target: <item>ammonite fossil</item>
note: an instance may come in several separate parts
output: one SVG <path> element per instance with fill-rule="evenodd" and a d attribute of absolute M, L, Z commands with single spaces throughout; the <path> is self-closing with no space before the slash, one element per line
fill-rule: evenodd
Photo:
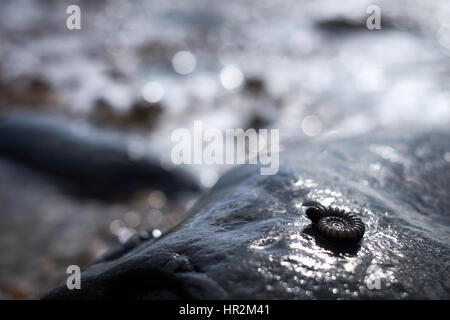
<path fill-rule="evenodd" d="M 315 201 L 310 201 L 302 204 L 307 207 L 306 212 L 307 217 L 314 223 L 317 224 L 318 232 L 325 238 L 331 241 L 348 243 L 360 241 L 365 233 L 365 226 L 361 219 L 356 216 L 356 215 L 337 208 L 326 207 Z"/>

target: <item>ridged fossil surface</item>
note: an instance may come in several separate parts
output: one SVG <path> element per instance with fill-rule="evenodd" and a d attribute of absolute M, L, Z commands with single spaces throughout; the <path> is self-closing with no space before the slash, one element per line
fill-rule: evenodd
<path fill-rule="evenodd" d="M 361 240 L 365 232 L 365 226 L 361 219 L 356 216 L 356 215 L 337 208 L 326 207 L 315 201 L 310 201 L 303 204 L 303 206 L 307 207 L 306 212 L 307 217 L 314 223 L 316 224 L 320 234 L 328 240 L 338 242 L 357 242 Z"/>

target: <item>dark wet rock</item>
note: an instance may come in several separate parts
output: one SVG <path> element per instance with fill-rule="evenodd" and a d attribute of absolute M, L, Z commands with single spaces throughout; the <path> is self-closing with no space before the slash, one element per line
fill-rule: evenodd
<path fill-rule="evenodd" d="M 251 111 L 244 127 L 246 128 L 261 129 L 266 128 L 276 121 L 279 116 L 279 112 L 281 101 L 271 96 L 266 87 L 265 81 L 261 78 L 256 76 L 251 76 L 245 79 L 244 92 L 247 94 L 244 100 L 251 110 Z"/>
<path fill-rule="evenodd" d="M 25 105 L 33 107 L 45 105 L 58 105 L 58 98 L 52 86 L 48 80 L 39 75 L 32 75 L 34 76 L 20 77 L 8 82 L 0 80 L 0 108 L 7 109 L 10 104 L 21 105 Z"/>
<path fill-rule="evenodd" d="M 367 29 L 364 19 L 354 20 L 356 19 L 338 18 L 333 18 L 331 19 L 327 19 L 319 21 L 316 24 L 319 29 L 324 31 L 333 32 L 363 31 Z"/>
<path fill-rule="evenodd" d="M 102 97 L 103 98 L 98 98 L 95 102 L 93 108 L 90 113 L 90 117 L 91 121 L 97 124 L 102 123 L 110 123 L 117 117 L 116 113 L 111 105 L 106 99 Z"/>
<path fill-rule="evenodd" d="M 450 295 L 449 264 L 449 249 L 450 163 L 446 155 L 450 149 L 450 135 L 438 132 L 417 134 L 410 138 L 390 132 L 356 138 L 288 145 L 279 157 L 283 165 L 276 176 L 260 176 L 258 168 L 247 166 L 235 168 L 223 176 L 209 193 L 192 208 L 185 221 L 158 239 L 140 240 L 136 237 L 114 254 L 107 256 L 82 272 L 82 290 L 68 290 L 64 283 L 46 295 L 45 299 L 148 298 L 162 298 L 307 299 L 313 298 L 336 299 L 386 298 L 390 299 L 415 298 L 448 299 Z M 360 245 L 339 245 L 321 239 L 300 206 L 307 201 L 316 201 L 357 212 L 366 225 L 366 232 Z"/>
<path fill-rule="evenodd" d="M 159 103 L 150 103 L 141 99 L 137 101 L 132 105 L 130 110 L 126 116 L 125 123 L 131 126 L 140 125 L 144 124 L 148 127 L 155 125 L 163 111 L 163 106 Z"/>
<path fill-rule="evenodd" d="M 248 77 L 250 78 L 246 78 L 245 85 L 245 87 L 244 87 L 247 92 L 254 94 L 258 94 L 263 93 L 266 91 L 266 87 L 264 81 L 261 79 L 257 77 Z"/>
<path fill-rule="evenodd" d="M 96 102 L 94 107 L 90 115 L 91 120 L 96 124 L 103 125 L 107 124 L 112 127 L 123 129 L 143 128 L 148 129 L 152 128 L 157 122 L 163 111 L 163 106 L 159 103 L 150 103 L 142 99 L 136 100 L 126 112 L 119 112 L 115 110 L 107 100 L 103 98 L 99 98 Z"/>
<path fill-rule="evenodd" d="M 27 113 L 18 114 L 1 119 L 0 124 L 0 156 L 20 162 L 51 174 L 73 191 L 81 195 L 86 195 L 103 198 L 124 197 L 144 188 L 158 188 L 170 195 L 185 191 L 199 191 L 199 187 L 193 178 L 181 171 L 164 169 L 153 151 L 145 149 L 147 145 L 143 141 L 139 142 L 141 151 L 137 155 L 133 148 L 133 144 L 123 136 L 104 130 L 97 129 L 85 123 L 47 114 L 40 114 Z"/>
<path fill-rule="evenodd" d="M 258 98 L 250 100 L 251 108 L 250 106 L 251 111 L 249 115 L 248 119 L 244 125 L 244 128 L 263 129 L 270 127 L 279 117 L 279 113 L 280 103 L 278 100 L 270 98 Z"/>
<path fill-rule="evenodd" d="M 247 129 L 251 128 L 256 130 L 261 129 L 267 128 L 273 121 L 274 123 L 274 119 L 269 117 L 265 116 L 262 114 L 256 112 L 251 115 L 249 120 L 246 126 L 245 125 L 245 129 Z"/>
<path fill-rule="evenodd" d="M 128 79 L 128 75 L 124 72 L 116 68 L 112 68 L 106 71 L 105 70 L 105 74 L 109 76 L 112 79 L 117 82 L 127 83 Z"/>
<path fill-rule="evenodd" d="M 161 69 L 166 71 L 172 69 L 170 62 L 171 57 L 178 51 L 183 49 L 181 45 L 177 43 L 165 42 L 154 40 L 155 41 L 150 41 L 143 44 L 137 48 L 138 55 L 140 59 L 142 64 L 142 68 L 148 68 L 150 64 L 154 69 L 156 64 Z"/>
<path fill-rule="evenodd" d="M 366 21 L 370 14 L 367 14 L 366 16 L 358 18 L 339 17 L 335 17 L 328 19 L 320 20 L 316 22 L 316 25 L 319 30 L 328 32 L 333 33 L 361 32 L 362 31 L 372 31 L 367 28 Z M 392 22 L 386 15 L 382 15 L 381 21 L 381 25 L 382 29 L 390 29 L 394 27 Z"/>

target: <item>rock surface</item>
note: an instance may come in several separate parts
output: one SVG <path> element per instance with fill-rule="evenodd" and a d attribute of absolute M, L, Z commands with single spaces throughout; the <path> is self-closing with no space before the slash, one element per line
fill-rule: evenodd
<path fill-rule="evenodd" d="M 367 298 L 408 299 L 446 299 L 450 298 L 449 263 L 450 150 L 450 135 L 442 132 L 409 133 L 409 138 L 393 132 L 354 138 L 317 141 L 313 144 L 292 145 L 279 156 L 283 165 L 275 176 L 260 176 L 257 168 L 246 166 L 235 168 L 223 176 L 209 193 L 199 200 L 182 223 L 158 239 L 146 240 L 133 239 L 128 245 L 90 266 L 82 273 L 81 290 L 68 290 L 64 283 L 46 295 L 46 299 L 149 298 L 246 299 L 363 299 Z M 321 239 L 304 214 L 301 204 L 309 199 L 357 212 L 367 227 L 362 243 L 356 246 L 339 246 Z"/>

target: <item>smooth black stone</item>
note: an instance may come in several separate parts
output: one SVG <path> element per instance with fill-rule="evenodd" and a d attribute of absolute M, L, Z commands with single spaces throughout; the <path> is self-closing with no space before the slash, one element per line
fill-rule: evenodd
<path fill-rule="evenodd" d="M 58 116 L 46 114 L 23 113 L 7 117 L 0 120 L 0 156 L 19 162 L 45 172 L 58 179 L 65 188 L 77 194 L 103 198 L 127 197 L 144 188 L 158 188 L 170 195 L 185 191 L 196 192 L 201 189 L 193 178 L 180 170 L 167 170 L 162 167 L 157 157 L 151 154 L 141 159 L 133 159 L 128 152 L 126 136 L 99 129 L 85 123 Z"/>

